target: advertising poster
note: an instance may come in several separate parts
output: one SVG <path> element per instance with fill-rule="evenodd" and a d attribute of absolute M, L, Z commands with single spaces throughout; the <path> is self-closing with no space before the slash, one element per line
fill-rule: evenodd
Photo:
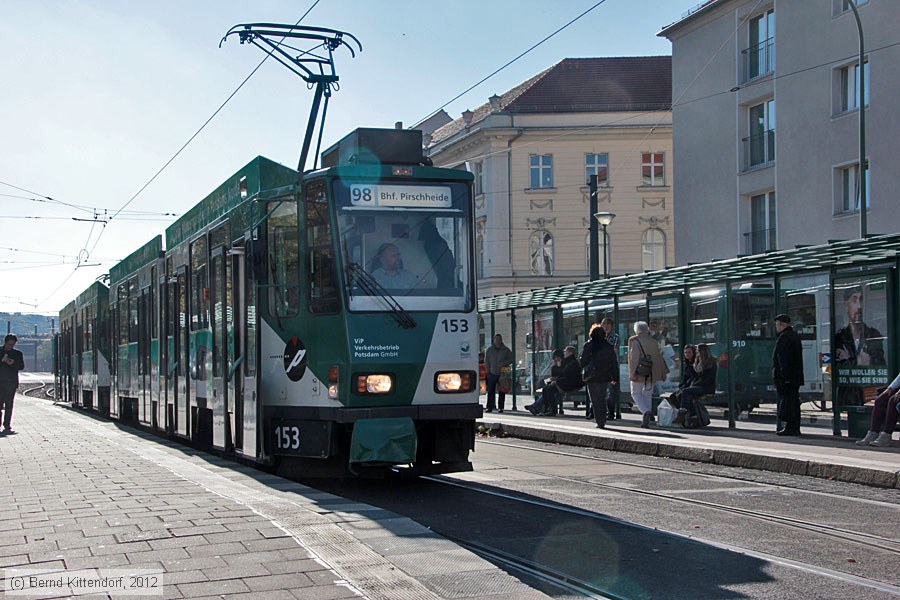
<path fill-rule="evenodd" d="M 835 279 L 834 290 L 835 330 L 832 359 L 838 386 L 837 404 L 844 406 L 859 406 L 874 400 L 877 388 L 886 386 L 891 380 L 887 367 L 889 343 L 886 337 L 887 327 L 887 284 L 885 275 L 871 275 L 854 278 Z"/>

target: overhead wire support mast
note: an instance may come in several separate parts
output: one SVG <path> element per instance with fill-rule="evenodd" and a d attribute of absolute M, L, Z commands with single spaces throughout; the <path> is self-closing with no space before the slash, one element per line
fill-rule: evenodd
<path fill-rule="evenodd" d="M 267 53 L 306 82 L 315 86 L 314 96 L 297 170 L 302 173 L 308 156 L 315 125 L 319 120 L 319 132 L 313 166 L 314 169 L 321 146 L 322 134 L 329 100 L 333 88 L 339 79 L 334 69 L 333 51 L 343 45 L 355 57 L 354 45 L 362 52 L 362 45 L 356 37 L 346 32 L 325 28 L 269 23 L 247 23 L 233 26 L 221 40 L 219 46 L 233 33 L 239 36 L 241 44 L 251 43 Z M 282 41 L 286 38 L 291 38 L 318 42 L 308 50 L 299 50 L 300 54 L 294 56 L 285 51 Z M 323 96 L 325 100 L 320 119 L 319 112 Z M 324 49 L 324 53 L 316 53 L 317 48 Z M 279 41 L 272 41 L 273 37 L 281 37 Z M 345 36 L 354 43 L 346 42 Z"/>

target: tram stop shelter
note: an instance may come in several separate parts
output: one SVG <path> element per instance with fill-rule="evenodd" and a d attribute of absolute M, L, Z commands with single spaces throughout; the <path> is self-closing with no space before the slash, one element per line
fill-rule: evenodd
<path fill-rule="evenodd" d="M 531 393 L 549 373 L 553 351 L 572 344 L 581 350 L 591 325 L 606 317 L 613 319 L 619 337 L 620 398 L 628 401 L 626 345 L 635 321 L 647 321 L 671 372 L 665 381 L 655 384 L 654 396 L 676 389 L 681 379 L 682 345 L 707 343 L 718 360 L 717 392 L 705 401 L 727 408 L 729 428 L 735 428 L 738 413 L 777 402 L 772 377 L 772 355 L 776 340 L 775 315 L 786 313 L 802 339 L 805 384 L 800 388 L 801 402 L 813 402 L 821 409 L 833 412 L 833 435 L 842 436 L 842 415 L 846 413 L 848 435 L 861 438 L 867 431 L 877 391 L 890 383 L 898 371 L 898 322 L 896 310 L 900 261 L 900 234 L 890 234 L 758 254 L 483 298 L 478 303 L 482 339 L 491 340 L 495 333 L 503 333 L 514 353 L 513 393 Z"/>

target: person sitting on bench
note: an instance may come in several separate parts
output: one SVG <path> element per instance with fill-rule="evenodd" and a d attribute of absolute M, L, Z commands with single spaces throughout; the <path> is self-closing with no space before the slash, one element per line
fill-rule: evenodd
<path fill-rule="evenodd" d="M 896 378 L 879 394 L 874 403 L 870 428 L 865 437 L 854 443 L 861 446 L 890 447 L 893 432 L 898 420 L 898 402 L 900 402 L 900 373 Z"/>
<path fill-rule="evenodd" d="M 693 404 L 703 395 L 715 393 L 716 389 L 716 377 L 717 365 L 716 360 L 712 355 L 708 345 L 700 343 L 697 347 L 697 355 L 693 364 L 693 368 L 697 376 L 692 385 L 683 389 L 681 395 L 681 407 L 680 412 L 684 412 L 684 420 L 687 421 L 692 415 L 696 415 L 696 408 Z"/>

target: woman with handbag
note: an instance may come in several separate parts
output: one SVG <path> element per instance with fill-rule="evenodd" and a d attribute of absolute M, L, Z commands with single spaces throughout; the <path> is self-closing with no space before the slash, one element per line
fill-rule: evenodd
<path fill-rule="evenodd" d="M 606 398 L 609 385 L 617 380 L 618 362 L 614 348 L 606 339 L 606 333 L 600 324 L 593 324 L 590 330 L 589 339 L 584 345 L 579 363 L 582 368 L 582 377 L 586 386 L 590 405 L 597 408 L 593 411 L 597 428 L 604 428 L 607 419 Z"/>
<path fill-rule="evenodd" d="M 652 395 L 655 382 L 665 380 L 669 370 L 665 363 L 658 343 L 650 336 L 648 323 L 644 321 L 636 321 L 633 326 L 635 335 L 628 339 L 628 369 L 631 386 L 631 394 L 642 415 L 642 428 L 648 428 L 652 417 Z"/>

